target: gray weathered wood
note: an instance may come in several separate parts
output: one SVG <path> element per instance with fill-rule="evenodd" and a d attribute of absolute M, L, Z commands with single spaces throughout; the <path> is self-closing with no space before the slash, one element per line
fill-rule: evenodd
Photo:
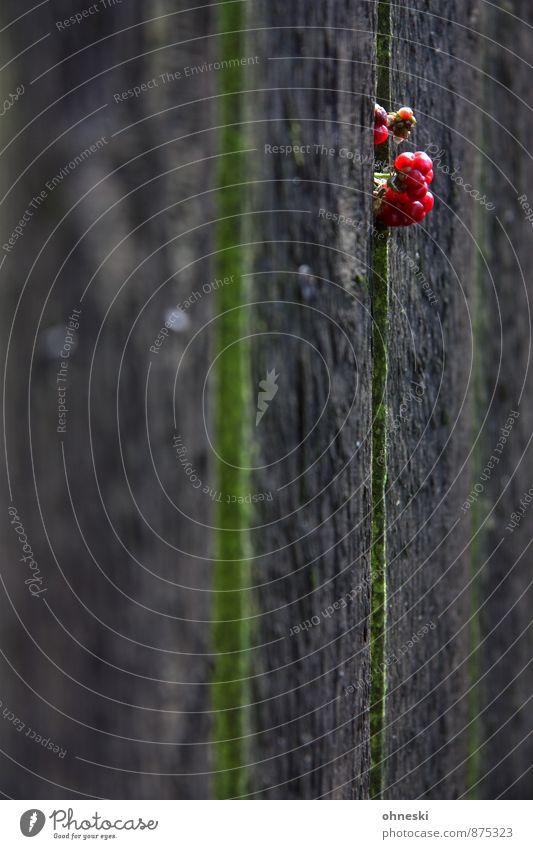
<path fill-rule="evenodd" d="M 487 266 L 481 278 L 480 301 L 483 308 L 480 354 L 481 385 L 478 418 L 480 475 L 493 455 L 499 460 L 485 482 L 478 509 L 482 533 L 478 560 L 479 576 L 479 718 L 478 739 L 480 747 L 475 793 L 481 798 L 531 799 L 533 784 L 531 769 L 533 753 L 531 631 L 532 587 L 530 543 L 533 537 L 533 512 L 527 503 L 531 486 L 532 384 L 530 357 L 531 326 L 530 315 L 532 291 L 531 271 L 533 244 L 531 226 L 518 198 L 532 205 L 531 120 L 531 4 L 517 0 L 501 11 L 492 6 L 485 11 L 484 30 L 493 41 L 486 43 L 485 67 L 492 77 L 485 81 L 483 106 L 487 112 L 480 155 L 483 159 L 483 189 L 496 208 L 483 216 L 483 248 Z M 514 410 L 519 414 L 511 428 L 501 431 Z M 507 530 L 515 512 L 521 517 L 518 526 Z"/>
<path fill-rule="evenodd" d="M 250 377 L 257 394 L 259 381 L 273 368 L 279 375 L 279 392 L 257 429 L 255 490 L 272 492 L 273 501 L 254 513 L 255 524 L 263 526 L 251 534 L 254 555 L 252 609 L 259 612 L 254 629 L 252 732 L 250 792 L 268 798 L 359 798 L 367 795 L 369 758 L 368 701 L 369 646 L 368 642 L 370 517 L 370 349 L 369 238 L 372 141 L 369 126 L 372 107 L 374 10 L 369 4 L 283 2 L 254 3 L 254 24 L 262 28 L 253 41 L 261 58 L 254 87 L 262 89 L 256 112 L 260 120 L 255 129 L 257 184 L 250 230 L 258 244 L 250 269 L 253 273 L 252 298 L 263 303 L 256 308 L 254 354 Z M 265 145 L 311 145 L 302 152 L 287 156 L 265 153 Z M 354 219 L 357 226 L 340 224 L 320 216 L 320 210 Z M 318 616 L 319 623 L 291 634 L 300 624 Z M 344 147 L 356 154 L 357 162 L 339 155 Z M 354 598 L 341 607 L 351 590 Z"/>
<path fill-rule="evenodd" d="M 180 13 L 192 4 L 129 0 L 61 31 L 54 22 L 73 13 L 70 0 L 44 4 L 9 28 L 1 28 L 34 4 L 5 0 L 0 11 L 1 55 L 12 56 L 49 31 L 51 35 L 0 72 L 4 94 L 24 83 L 26 93 L 0 120 L 0 148 L 21 131 L 0 159 L 0 223 L 3 245 L 35 195 L 77 155 L 103 135 L 106 143 L 51 190 L 0 269 L 0 351 L 4 363 L 12 319 L 26 278 L 10 341 L 6 386 L 6 438 L 12 498 L 48 587 L 43 599 L 31 599 L 10 515 L 7 470 L 1 451 L 4 520 L 0 523 L 0 792 L 18 798 L 71 798 L 85 794 L 121 798 L 204 798 L 243 782 L 250 798 L 367 798 L 370 790 L 370 651 L 379 662 L 376 627 L 371 628 L 370 554 L 372 527 L 379 533 L 379 511 L 372 513 L 372 467 L 386 461 L 386 617 L 383 761 L 372 765 L 387 799 L 530 797 L 532 784 L 531 506 L 512 533 L 506 528 L 531 485 L 532 384 L 529 366 L 532 227 L 517 197 L 533 205 L 530 141 L 530 58 L 531 10 L 526 0 L 510 0 L 504 9 L 476 0 L 418 0 L 391 4 L 392 41 L 376 33 L 378 2 L 249 0 L 245 36 L 213 39 L 221 20 L 212 7 Z M 227 207 L 221 204 L 215 163 L 222 137 L 220 99 L 230 78 L 210 71 L 185 76 L 184 67 L 213 61 L 240 41 L 247 58 L 237 116 L 249 121 L 222 142 L 254 149 L 236 159 L 235 181 L 256 181 L 240 190 L 244 217 L 235 216 L 234 240 L 252 243 L 235 256 L 243 267 L 251 348 L 246 389 L 251 401 L 237 432 L 254 435 L 241 456 L 250 469 L 249 564 L 237 567 L 251 588 L 237 599 L 248 619 L 230 630 L 239 647 L 218 668 L 213 593 L 213 555 L 233 548 L 215 542 L 213 498 L 189 484 L 172 442 L 177 433 L 202 483 L 218 493 L 220 469 L 207 442 L 203 414 L 211 437 L 213 398 L 223 405 L 224 388 L 205 381 L 215 348 L 213 328 L 205 326 L 175 374 L 187 345 L 222 304 L 201 288 L 216 275 L 219 240 L 211 223 Z M 372 380 L 377 381 L 372 315 L 382 288 L 372 272 L 372 119 L 377 57 L 390 65 L 392 106 L 413 105 L 419 124 L 405 150 L 434 146 L 436 208 L 421 226 L 394 231 L 389 239 L 388 453 L 381 455 L 372 416 Z M 82 307 L 77 342 L 68 370 L 66 434 L 57 434 L 57 349 L 72 309 Z M 203 294 L 181 314 L 182 329 L 166 338 L 157 355 L 150 350 L 169 311 L 197 291 Z M 228 702 L 237 738 L 213 744 L 212 710 Z M 19 732 L 3 711 L 68 751 L 61 759 Z M 259 384 L 275 369 L 277 392 L 256 425 Z M 507 421 L 519 409 L 494 469 L 485 474 Z M 246 679 L 213 696 L 212 682 L 240 676 L 246 656 Z M 226 758 L 239 780 L 211 781 Z M 492 211 L 460 186 L 457 174 L 496 207 Z M 114 96 L 154 78 L 158 84 L 126 99 Z M 463 507 L 480 481 L 484 490 Z"/>
<path fill-rule="evenodd" d="M 475 245 L 472 231 L 476 208 L 474 200 L 436 166 L 434 184 L 436 206 L 422 225 L 393 233 L 390 248 L 389 442 L 387 496 L 387 578 L 388 584 L 386 740 L 388 752 L 384 766 L 384 795 L 388 798 L 455 798 L 466 789 L 468 750 L 469 627 L 470 599 L 469 521 L 459 510 L 468 493 L 472 394 L 472 337 L 471 316 L 475 275 Z M 479 79 L 465 67 L 464 60 L 476 63 L 479 40 L 467 29 L 476 23 L 478 2 L 414 3 L 392 6 L 391 88 L 394 107 L 409 103 L 414 109 L 419 123 L 406 149 L 423 149 L 432 142 L 444 151 L 441 164 L 457 169 L 471 182 L 476 166 L 477 114 L 467 103 L 478 99 Z M 425 625 L 430 629 L 409 648 L 408 643 Z M 433 304 L 426 283 L 436 296 Z"/>
<path fill-rule="evenodd" d="M 110 797 L 206 797 L 209 793 L 209 763 L 210 535 L 210 500 L 189 485 L 173 451 L 173 384 L 178 361 L 191 337 L 211 315 L 212 302 L 206 297 L 190 308 L 188 329 L 170 335 L 158 356 L 149 351 L 170 309 L 212 278 L 210 261 L 191 263 L 209 252 L 212 230 L 207 226 L 165 246 L 166 241 L 211 219 L 209 200 L 184 200 L 211 187 L 212 168 L 204 163 L 173 170 L 214 153 L 214 136 L 209 131 L 178 142 L 173 139 L 214 125 L 213 107 L 175 109 L 153 118 L 154 112 L 213 94 L 213 78 L 206 75 L 156 88 L 117 104 L 113 95 L 167 72 L 210 58 L 210 14 L 205 10 L 146 24 L 146 4 L 128 1 L 58 33 L 54 21 L 73 13 L 70 2 L 45 5 L 6 32 L 11 56 L 48 31 L 53 34 L 33 50 L 31 61 L 19 61 L 12 69 L 13 84 L 24 83 L 27 92 L 10 117 L 13 132 L 47 108 L 2 162 L 2 188 L 29 165 L 3 212 L 4 231 L 11 232 L 34 193 L 76 155 L 103 134 L 108 144 L 66 177 L 47 199 L 6 261 L 2 273 L 2 339 L 6 339 L 18 295 L 41 246 L 61 217 L 68 215 L 33 270 L 15 322 L 8 366 L 6 424 L 12 494 L 47 582 L 46 602 L 30 599 L 22 581 L 14 535 L 5 518 L 7 492 L 4 486 L 3 576 L 18 613 L 37 645 L 26 635 L 4 599 L 1 641 L 11 662 L 36 695 L 2 665 L 2 700 L 28 724 L 69 750 L 61 760 L 2 723 L 0 731 L 7 753 L 34 771 L 34 776 L 10 763 L 3 771 L 2 789 L 13 796 L 41 798 L 85 793 Z M 192 463 L 207 482 L 210 477 L 201 422 L 202 385 L 198 378 L 208 361 L 209 333 L 204 334 L 179 374 L 175 414 Z M 63 328 L 92 276 L 96 275 L 83 301 L 78 341 L 68 372 L 68 425 L 63 438 L 70 493 L 91 557 L 76 526 L 66 487 L 57 421 L 57 353 L 46 334 L 51 327 Z M 28 440 L 27 384 L 34 337 L 36 349 L 32 367 L 31 410 L 33 461 L 43 522 L 36 502 Z M 151 362 L 148 410 L 152 455 L 163 486 L 187 517 L 179 514 L 165 496 L 151 466 L 145 426 L 145 384 Z M 100 494 L 93 473 L 87 414 L 89 368 L 101 326 L 94 362 L 91 404 L 92 444 Z M 117 435 L 117 376 L 123 351 L 119 404 L 123 456 L 131 493 L 122 466 Z M 2 24 L 20 14 L 20 3 L 7 2 L 2 5 Z M 83 237 L 56 281 L 56 274 L 72 247 Z M 158 2 L 149 8 L 154 17 L 169 10 Z M 165 48 L 169 43 L 203 36 L 181 47 Z M 140 120 L 136 127 L 112 139 L 112 133 Z M 39 316 L 51 284 L 55 283 L 39 326 Z M 46 69 L 52 69 L 31 87 L 30 79 Z M 105 765 L 93 768 L 75 756 Z M 120 29 L 121 34 L 89 46 Z M 179 201 L 168 214 L 158 212 Z M 70 53 L 90 46 L 68 61 Z M 87 199 L 69 211 L 87 191 Z M 107 176 L 135 156 L 135 161 Z"/>

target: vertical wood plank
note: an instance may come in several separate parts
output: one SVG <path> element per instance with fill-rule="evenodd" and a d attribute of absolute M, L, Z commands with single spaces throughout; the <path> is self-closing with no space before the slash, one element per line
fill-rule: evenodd
<path fill-rule="evenodd" d="M 476 25 L 478 2 L 416 2 L 392 6 L 392 98 L 395 109 L 405 104 L 413 106 L 419 123 L 406 149 L 422 149 L 434 142 L 448 171 L 435 166 L 435 209 L 422 225 L 393 233 L 390 243 L 390 320 L 388 388 L 387 575 L 388 591 L 386 669 L 388 691 L 386 709 L 387 756 L 383 765 L 385 798 L 454 798 L 465 790 L 468 755 L 469 624 L 470 598 L 469 520 L 461 520 L 460 508 L 468 491 L 472 382 L 472 336 L 471 313 L 475 281 L 474 201 L 449 175 L 456 167 L 470 183 L 476 168 L 476 116 L 467 102 L 478 100 L 479 78 L 468 72 L 464 62 L 478 63 L 479 41 L 469 28 Z"/>
<path fill-rule="evenodd" d="M 531 436 L 533 432 L 531 353 L 531 316 L 533 244 L 529 206 L 533 206 L 531 187 L 533 174 L 530 150 L 531 134 L 531 45 L 532 9 L 529 3 L 516 0 L 500 10 L 495 4 L 485 10 L 484 25 L 487 40 L 484 65 L 488 75 L 485 81 L 483 105 L 486 111 L 481 155 L 483 159 L 483 189 L 495 210 L 483 214 L 483 246 L 486 265 L 480 278 L 480 302 L 483 307 L 480 358 L 479 447 L 478 480 L 482 488 L 474 504 L 480 529 L 479 567 L 479 716 L 477 773 L 473 793 L 480 798 L 529 799 L 533 793 L 533 722 L 532 718 L 533 678 L 531 620 L 532 603 L 531 542 L 533 535 Z"/>
<path fill-rule="evenodd" d="M 5 769 L 3 790 L 22 799 L 89 795 L 124 798 L 201 798 L 209 795 L 210 553 L 210 501 L 189 484 L 173 450 L 174 412 L 190 458 L 203 480 L 213 480 L 207 462 L 205 433 L 200 430 L 202 391 L 197 376 L 209 363 L 209 333 L 180 368 L 176 411 L 173 407 L 173 380 L 186 344 L 211 315 L 212 303 L 206 296 L 191 309 L 181 333 L 170 333 L 158 355 L 149 351 L 170 310 L 210 279 L 209 263 L 189 264 L 212 249 L 209 208 L 186 197 L 212 188 L 210 167 L 186 164 L 214 154 L 214 135 L 207 132 L 177 142 L 172 140 L 215 124 L 209 99 L 203 110 L 175 108 L 212 93 L 209 75 L 196 76 L 187 88 L 169 84 L 120 100 L 122 93 L 176 67 L 202 62 L 211 48 L 206 11 L 144 25 L 146 6 L 133 0 L 86 19 L 82 25 L 58 31 L 54 23 L 73 12 L 70 2 L 46 4 L 8 30 L 11 55 L 16 55 L 40 34 L 53 33 L 13 67 L 14 78 L 27 88 L 13 118 L 19 130 L 49 105 L 49 111 L 21 134 L 1 175 L 4 192 L 25 167 L 2 215 L 10 234 L 32 197 L 69 162 L 102 135 L 108 140 L 101 150 L 68 173 L 39 209 L 4 265 L 1 292 L 2 339 L 7 338 L 14 309 L 32 263 L 52 229 L 66 216 L 33 270 L 14 325 L 7 374 L 6 425 L 13 497 L 47 583 L 46 601 L 30 598 L 21 578 L 16 539 L 6 519 L 6 480 L 1 527 L 5 584 L 30 639 L 4 595 L 2 625 L 6 655 L 21 678 L 2 663 L 3 701 L 30 726 L 68 751 L 61 759 L 2 724 L 6 752 L 22 765 Z M 81 305 L 81 315 L 68 371 L 66 432 L 58 435 L 58 344 L 65 337 L 67 321 L 94 276 Z M 1 23 L 21 15 L 18 2 L 4 3 Z M 179 49 L 165 49 L 179 39 L 197 39 Z M 170 11 L 159 3 L 151 8 L 154 14 Z M 94 357 L 89 409 L 89 374 Z M 189 237 L 175 238 L 191 227 Z"/>
<path fill-rule="evenodd" d="M 250 226 L 256 249 L 251 270 L 256 332 L 250 378 L 257 398 L 258 382 L 275 369 L 279 390 L 256 429 L 255 490 L 272 498 L 254 511 L 252 593 L 254 611 L 252 703 L 252 771 L 249 792 L 268 798 L 361 798 L 368 794 L 369 744 L 369 565 L 371 486 L 371 327 L 369 231 L 373 150 L 370 130 L 374 79 L 374 8 L 372 4 L 267 1 L 254 3 L 254 24 L 262 29 L 256 38 L 259 67 L 255 134 L 257 183 Z"/>

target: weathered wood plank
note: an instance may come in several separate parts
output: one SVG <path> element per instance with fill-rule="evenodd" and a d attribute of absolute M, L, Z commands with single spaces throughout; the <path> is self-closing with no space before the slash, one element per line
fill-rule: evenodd
<path fill-rule="evenodd" d="M 255 110 L 256 184 L 249 231 L 258 243 L 253 260 L 251 296 L 262 304 L 254 308 L 254 353 L 250 377 L 257 397 L 259 381 L 275 368 L 279 389 L 258 427 L 253 490 L 271 493 L 273 499 L 254 511 L 252 590 L 253 630 L 252 731 L 250 792 L 268 798 L 361 798 L 368 794 L 369 594 L 371 373 L 369 254 L 370 193 L 373 150 L 369 127 L 372 110 L 375 10 L 371 4 L 267 1 L 254 3 L 254 25 L 262 29 L 251 42 L 261 59 L 254 86 L 261 89 Z M 265 145 L 300 145 L 301 150 L 283 156 Z M 338 216 L 350 217 L 356 224 L 339 223 Z"/>
<path fill-rule="evenodd" d="M 532 404 L 533 390 L 530 358 L 533 239 L 526 204 L 533 205 L 531 188 L 533 173 L 530 150 L 531 136 L 531 45 L 532 9 L 529 3 L 516 0 L 502 10 L 490 5 L 484 15 L 484 30 L 488 38 L 484 65 L 490 77 L 486 79 L 483 105 L 487 112 L 480 154 L 483 165 L 483 189 L 496 209 L 483 215 L 482 229 L 485 266 L 481 277 L 480 303 L 483 307 L 480 359 L 479 444 L 478 479 L 483 488 L 475 506 L 481 539 L 478 558 L 479 578 L 479 746 L 475 794 L 481 798 L 531 799 L 533 788 L 533 724 L 531 704 L 533 693 L 531 622 L 532 599 L 531 544 L 533 537 L 533 512 L 529 505 L 531 484 L 533 416 Z M 487 473 L 486 467 L 494 456 L 497 461 Z"/>
<path fill-rule="evenodd" d="M 31 642 L 4 600 L 2 635 L 10 660 L 36 693 L 35 697 L 4 665 L 2 698 L 26 723 L 69 750 L 62 760 L 2 724 L 0 730 L 7 751 L 35 774 L 11 767 L 3 771 L 3 790 L 14 796 L 40 798 L 86 793 L 118 798 L 163 797 L 201 798 L 209 795 L 210 562 L 211 501 L 189 484 L 173 449 L 174 423 L 202 480 L 214 483 L 207 462 L 205 432 L 197 427 L 202 415 L 202 386 L 197 377 L 208 365 L 209 333 L 205 333 L 181 367 L 175 411 L 172 391 L 177 364 L 188 342 L 212 314 L 211 298 L 200 298 L 186 315 L 188 326 L 170 335 L 157 355 L 149 352 L 169 310 L 211 279 L 212 264 L 195 260 L 213 250 L 211 228 L 193 229 L 211 218 L 209 200 L 186 202 L 186 197 L 212 188 L 212 168 L 204 163 L 173 170 L 214 153 L 214 133 L 201 133 L 178 142 L 172 139 L 213 126 L 214 107 L 175 109 L 153 118 L 154 112 L 213 94 L 213 76 L 199 75 L 182 84 L 168 82 L 117 102 L 114 95 L 211 56 L 210 17 L 205 10 L 145 25 L 146 5 L 138 1 L 115 6 L 59 33 L 54 22 L 72 13 L 70 2 L 46 4 L 8 31 L 12 55 L 43 33 L 52 32 L 12 73 L 27 89 L 13 117 L 18 129 L 57 99 L 66 96 L 20 136 L 9 169 L 1 169 L 3 189 L 50 144 L 18 184 L 2 217 L 12 231 L 34 193 L 98 137 L 106 136 L 106 145 L 68 174 L 39 209 L 4 265 L 1 292 L 2 339 L 6 339 L 18 295 L 42 243 L 64 215 L 68 216 L 38 261 L 18 310 L 8 365 L 6 423 L 13 497 L 47 581 L 46 603 L 32 599 L 21 584 L 14 533 L 5 520 L 2 524 L 3 574 L 20 616 L 37 645 Z M 69 363 L 67 433 L 57 434 L 57 343 L 93 274 L 95 278 L 82 301 L 76 349 Z M 36 342 L 31 385 L 31 425 L 34 469 L 43 521 L 36 500 L 28 441 L 27 384 L 34 337 Z M 2 24 L 21 14 L 20 2 L 2 4 Z M 147 410 L 152 455 L 160 480 L 152 468 L 146 433 L 145 388 L 150 363 Z M 189 6 L 158 3 L 149 7 L 154 16 Z M 91 395 L 91 445 L 88 424 L 89 373 L 95 351 Z M 189 38 L 197 41 L 165 50 L 167 44 Z M 61 443 L 64 448 L 72 508 L 65 480 Z M 52 67 L 43 79 L 30 87 L 30 78 Z M 111 134 L 135 122 L 142 122 L 113 139 Z M 117 410 L 120 418 L 123 463 L 118 443 Z M 39 325 L 40 311 L 53 282 L 54 286 Z M 165 247 L 167 241 L 188 230 L 193 231 Z M 92 45 L 118 29 L 123 33 Z M 86 191 L 89 197 L 68 213 Z M 76 756 L 105 766 L 92 767 Z M 100 489 L 95 484 L 92 450 Z M 68 261 L 68 252 L 84 237 Z M 79 125 L 53 141 L 77 121 Z M 182 513 L 165 496 L 162 485 Z"/>
<path fill-rule="evenodd" d="M 390 241 L 390 315 L 388 400 L 389 411 L 387 508 L 387 645 L 385 659 L 388 691 L 385 718 L 387 754 L 384 764 L 383 792 L 386 798 L 454 798 L 465 790 L 468 753 L 469 626 L 470 598 L 469 520 L 461 520 L 460 508 L 468 492 L 468 456 L 471 442 L 472 354 L 471 308 L 474 295 L 475 244 L 472 232 L 476 202 L 437 166 L 434 183 L 436 207 L 423 225 L 395 232 Z M 468 29 L 477 22 L 478 2 L 416 2 L 392 6 L 391 84 L 393 105 L 397 108 L 406 103 L 414 108 L 419 123 L 407 149 L 423 149 L 432 142 L 443 150 L 442 165 L 459 170 L 469 182 L 476 169 L 476 114 L 467 101 L 478 101 L 479 79 L 465 67 L 464 61 L 478 63 L 479 39 Z"/>

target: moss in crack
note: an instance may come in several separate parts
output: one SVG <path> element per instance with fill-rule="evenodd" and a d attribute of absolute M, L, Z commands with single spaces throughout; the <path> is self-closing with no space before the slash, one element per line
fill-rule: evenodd
<path fill-rule="evenodd" d="M 479 682 L 480 674 L 479 648 L 481 640 L 481 631 L 479 618 L 480 598 L 478 573 L 481 567 L 482 531 L 482 517 L 487 515 L 487 506 L 481 496 L 473 502 L 470 512 L 471 525 L 470 530 L 470 573 L 472 582 L 470 600 L 470 641 L 468 712 L 468 756 L 466 780 L 467 788 L 467 798 L 476 800 L 479 772 L 480 732 L 478 717 L 481 709 Z M 484 467 L 483 442 L 479 437 L 479 423 L 488 400 L 485 396 L 484 372 L 481 364 L 479 355 L 482 350 L 482 340 L 487 338 L 489 322 L 482 290 L 484 273 L 482 253 L 478 248 L 476 252 L 472 314 L 473 318 L 473 335 L 475 350 L 478 354 L 473 372 L 472 441 L 475 445 L 472 460 L 472 477 L 478 481 Z M 486 245 L 487 236 L 480 205 L 475 211 L 474 228 L 478 245 Z M 483 185 L 483 177 L 478 166 L 475 185 Z"/>
<path fill-rule="evenodd" d="M 224 127 L 219 132 L 219 161 L 217 177 L 217 277 L 233 277 L 234 283 L 217 290 L 216 352 L 217 356 L 214 424 L 218 456 L 216 471 L 218 489 L 222 494 L 245 495 L 249 486 L 247 474 L 242 468 L 248 466 L 246 422 L 248 409 L 246 365 L 250 358 L 245 344 L 237 341 L 246 335 L 246 310 L 240 308 L 243 301 L 242 275 L 245 262 L 240 234 L 244 200 L 242 188 L 233 186 L 236 172 L 242 174 L 246 167 L 243 138 L 239 123 L 242 118 L 242 67 L 237 63 L 220 73 L 219 123 Z M 213 732 L 214 752 L 214 796 L 222 800 L 245 793 L 246 786 L 244 738 L 247 730 L 247 720 L 244 706 L 248 700 L 244 680 L 247 676 L 247 653 L 249 646 L 247 576 L 247 529 L 249 522 L 246 505 L 228 503 L 224 498 L 216 502 L 216 523 L 213 619 L 213 650 L 216 654 L 210 703 L 214 712 Z M 217 26 L 220 33 L 219 56 L 230 59 L 242 55 L 243 5 L 236 3 L 217 6 Z"/>
<path fill-rule="evenodd" d="M 480 739 L 478 718 L 480 710 L 480 701 L 478 680 L 480 672 L 479 661 L 479 647 L 481 636 L 478 610 L 480 602 L 478 584 L 475 574 L 476 567 L 480 559 L 479 528 L 480 512 L 477 502 L 473 507 L 471 516 L 472 524 L 472 541 L 470 549 L 471 565 L 471 572 L 473 580 L 470 598 L 471 621 L 470 630 L 470 642 L 471 650 L 469 662 L 469 675 L 470 687 L 468 697 L 468 725 L 469 729 L 468 742 L 468 756 L 466 780 L 467 786 L 467 798 L 476 800 L 477 796 L 475 790 L 479 774 L 479 757 Z"/>
<path fill-rule="evenodd" d="M 298 121 L 289 119 L 288 125 L 289 135 L 293 149 L 293 155 L 296 165 L 301 168 L 304 163 L 304 157 L 301 151 L 301 127 Z"/>
<path fill-rule="evenodd" d="M 391 8 L 389 0 L 379 0 L 377 14 L 377 41 L 376 45 L 377 67 L 377 100 L 387 111 L 391 111 L 391 91 L 390 72 L 391 50 Z"/>
<path fill-rule="evenodd" d="M 470 530 L 470 575 L 471 579 L 470 608 L 470 653 L 468 670 L 470 686 L 468 696 L 468 758 L 466 775 L 467 799 L 477 799 L 476 789 L 479 777 L 479 762 L 480 740 L 479 716 L 481 708 L 479 685 L 480 672 L 479 647 L 481 640 L 481 633 L 479 617 L 480 598 L 478 572 L 481 567 L 481 555 L 483 532 L 482 527 L 482 517 L 487 515 L 488 505 L 484 503 L 483 497 L 479 497 L 472 505 L 469 514 L 471 523 Z M 479 364 L 474 368 L 473 377 L 472 428 L 472 441 L 475 445 L 472 458 L 472 478 L 478 480 L 483 468 L 483 442 L 479 437 L 480 411 L 486 408 L 486 401 L 483 381 L 484 373 Z M 477 351 L 481 351 L 480 342 L 489 330 L 481 291 L 482 267 L 481 256 L 479 250 L 476 255 L 476 266 L 474 278 L 473 315 L 473 332 L 474 344 Z M 480 245 L 484 243 L 482 234 L 481 214 L 476 229 Z"/>

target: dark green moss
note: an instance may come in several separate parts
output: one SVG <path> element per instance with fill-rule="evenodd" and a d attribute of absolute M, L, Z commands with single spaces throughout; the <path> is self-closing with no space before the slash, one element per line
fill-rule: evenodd
<path fill-rule="evenodd" d="M 480 698 L 478 681 L 480 672 L 479 655 L 479 646 L 481 635 L 478 612 L 479 608 L 479 593 L 477 580 L 473 580 L 470 599 L 471 620 L 470 633 L 471 653 L 469 663 L 469 678 L 471 686 L 468 696 L 468 715 L 469 721 L 467 778 L 467 799 L 477 799 L 475 788 L 479 775 L 479 755 L 480 739 L 478 718 L 480 710 Z M 473 571 L 479 560 L 479 542 L 478 537 L 473 537 L 470 551 Z M 478 528 L 479 518 L 479 507 L 475 505 L 472 518 L 473 527 Z"/>
<path fill-rule="evenodd" d="M 471 521 L 470 536 L 470 566 L 471 578 L 470 613 L 471 617 L 469 675 L 470 687 L 468 697 L 468 730 L 467 799 L 477 799 L 476 787 L 479 777 L 479 762 L 480 740 L 479 716 L 481 708 L 479 685 L 480 670 L 479 649 L 481 638 L 481 631 L 479 619 L 480 599 L 478 572 L 481 567 L 482 554 L 481 543 L 483 532 L 481 528 L 482 517 L 487 514 L 484 500 L 481 496 L 473 503 L 468 515 Z M 484 271 L 482 257 L 478 249 L 476 257 L 472 314 L 473 314 L 473 336 L 476 355 L 473 371 L 472 442 L 475 446 L 472 457 L 472 480 L 478 480 L 484 466 L 483 440 L 479 439 L 479 423 L 487 402 L 485 395 L 484 382 L 485 373 L 480 364 L 480 353 L 482 349 L 482 342 L 488 332 L 488 318 L 482 293 L 482 284 Z M 479 205 L 475 213 L 474 228 L 478 245 L 486 244 L 487 235 L 484 226 L 484 217 Z M 483 185 L 483 177 L 478 168 L 475 185 Z"/>
<path fill-rule="evenodd" d="M 392 109 L 391 96 L 390 67 L 391 55 L 391 39 L 392 35 L 391 24 L 391 8 L 389 0 L 379 0 L 378 4 L 377 23 L 377 41 L 376 45 L 377 67 L 377 82 L 376 101 L 388 111 Z"/>
<path fill-rule="evenodd" d="M 245 147 L 238 122 L 242 117 L 242 94 L 236 94 L 244 88 L 241 66 L 237 65 L 219 73 L 219 125 L 238 124 L 219 131 L 219 161 L 217 177 L 217 277 L 233 277 L 234 283 L 217 290 L 216 352 L 221 354 L 217 361 L 215 409 L 214 414 L 217 452 L 221 458 L 217 463 L 217 487 L 223 495 L 245 495 L 249 490 L 248 475 L 241 468 L 248 465 L 246 422 L 249 418 L 247 414 L 247 363 L 249 359 L 245 344 L 232 344 L 246 334 L 247 312 L 242 308 L 244 263 L 240 223 L 244 209 L 243 189 L 230 185 L 246 170 L 246 154 L 237 153 Z M 244 679 L 247 675 L 249 639 L 247 623 L 247 536 L 248 518 L 246 505 L 228 504 L 224 497 L 217 504 L 215 521 L 217 528 L 215 546 L 213 651 L 217 653 L 213 673 L 212 693 L 214 757 L 214 796 L 223 799 L 240 795 L 246 790 L 244 737 L 247 730 L 245 706 L 248 700 Z M 243 4 L 220 4 L 217 9 L 217 27 L 220 35 L 218 57 L 228 59 L 243 56 Z"/>

